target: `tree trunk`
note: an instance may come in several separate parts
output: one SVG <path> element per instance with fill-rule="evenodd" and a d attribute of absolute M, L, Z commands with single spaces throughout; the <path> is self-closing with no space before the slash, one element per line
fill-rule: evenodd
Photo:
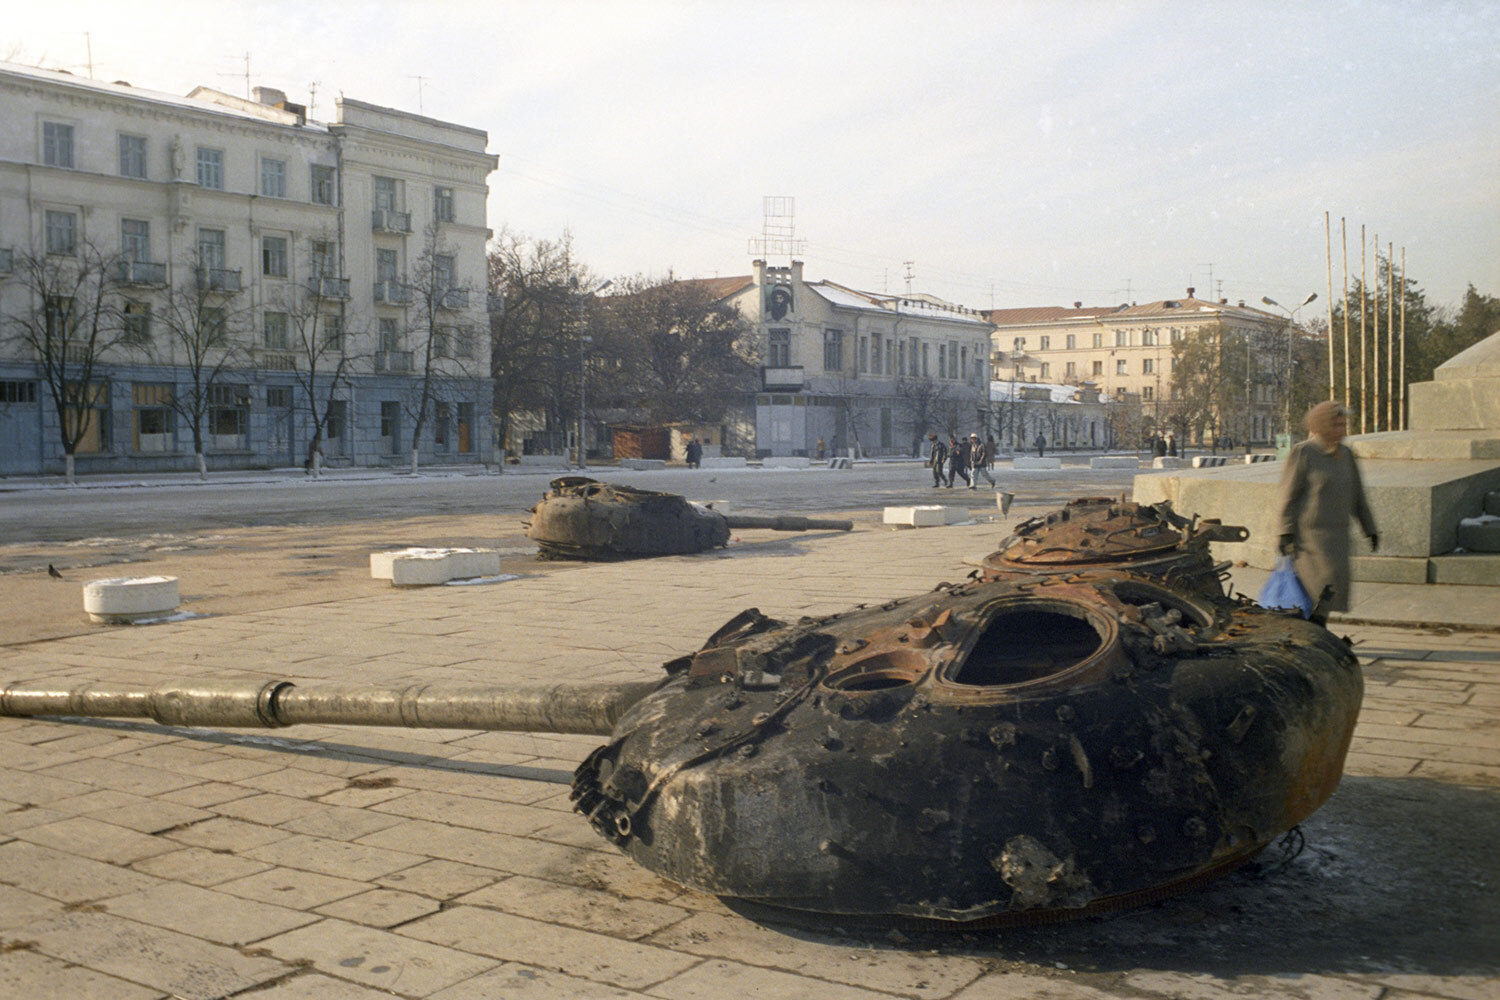
<path fill-rule="evenodd" d="M 314 449 L 311 459 L 311 473 L 314 479 L 320 478 L 322 465 L 322 456 L 321 449 Z"/>
<path fill-rule="evenodd" d="M 76 485 L 75 472 L 75 456 L 70 452 L 65 454 L 65 480 L 70 485 Z"/>
<path fill-rule="evenodd" d="M 414 476 L 418 474 L 419 456 L 419 449 L 414 447 L 411 451 L 410 464 L 410 473 Z"/>
<path fill-rule="evenodd" d="M 204 454 L 201 450 L 196 453 L 196 462 L 199 475 L 201 480 L 206 480 L 206 463 Z"/>

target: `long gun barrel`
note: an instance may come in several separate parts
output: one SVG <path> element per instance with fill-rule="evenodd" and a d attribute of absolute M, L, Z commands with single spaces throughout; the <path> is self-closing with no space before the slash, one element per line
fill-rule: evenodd
<path fill-rule="evenodd" d="M 514 685 L 505 687 L 428 684 L 388 687 L 346 684 L 299 685 L 286 680 L 236 682 L 205 680 L 163 683 L 152 687 L 96 684 L 9 685 L 0 691 L 0 716 L 67 716 L 153 719 L 163 725 L 225 727 L 281 727 L 302 724 L 325 724 L 563 733 L 609 736 L 625 711 L 660 685 L 656 682 L 597 684 Z"/>
<path fill-rule="evenodd" d="M 722 515 L 729 528 L 760 528 L 781 531 L 798 531 L 821 530 L 852 531 L 854 523 L 850 520 L 826 519 L 816 519 L 791 515 L 769 516 L 743 515 Z"/>

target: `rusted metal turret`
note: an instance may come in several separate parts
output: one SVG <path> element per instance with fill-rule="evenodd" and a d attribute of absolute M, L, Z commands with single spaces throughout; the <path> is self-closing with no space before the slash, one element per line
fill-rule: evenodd
<path fill-rule="evenodd" d="M 1175 512 L 1168 501 L 1150 506 L 1114 498 L 1080 498 L 1059 509 L 1020 523 L 997 551 L 983 559 L 983 576 L 988 579 L 1040 573 L 1075 573 L 1082 570 L 1113 568 L 1153 577 L 1196 592 L 1214 595 L 1223 594 L 1222 577 L 1229 563 L 1214 563 L 1209 552 L 1209 542 L 1240 542 L 1249 536 L 1244 527 L 1225 525 L 1214 519 L 1185 518 Z"/>
<path fill-rule="evenodd" d="M 89 684 L 14 684 L 0 691 L 0 714 L 148 717 L 172 726 L 280 726 L 302 723 L 594 733 L 608 739 L 576 769 L 572 799 L 595 829 L 646 868 L 684 886 L 729 897 L 824 914 L 895 915 L 961 923 L 1052 919 L 1138 903 L 1232 869 L 1318 808 L 1337 786 L 1361 701 L 1361 672 L 1345 641 L 1303 619 L 1114 569 L 974 581 L 825 617 L 783 623 L 748 609 L 722 627 L 697 652 L 669 661 L 658 680 L 612 685 L 519 687 L 306 685 L 285 681 L 187 682 L 140 689 Z"/>
<path fill-rule="evenodd" d="M 679 495 L 601 482 L 587 477 L 571 476 L 552 480 L 548 494 L 530 511 L 531 517 L 525 523 L 527 536 L 538 542 L 540 559 L 604 560 L 699 552 L 727 545 L 732 528 L 761 528 L 780 531 L 852 530 L 852 521 L 815 519 L 798 516 L 770 516 L 725 515 L 703 505 L 691 503 Z"/>

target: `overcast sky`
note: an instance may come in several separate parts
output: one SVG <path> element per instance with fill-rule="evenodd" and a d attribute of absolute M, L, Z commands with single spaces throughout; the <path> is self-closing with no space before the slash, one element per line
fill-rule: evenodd
<path fill-rule="evenodd" d="M 1406 250 L 1408 272 L 1437 304 L 1457 305 L 1467 284 L 1500 295 L 1500 0 L 1432 2 L 847 2 L 480 2 L 61 2 L 14 4 L 0 25 L 0 57 L 86 74 L 91 46 L 94 76 L 182 94 L 200 83 L 243 95 L 246 52 L 253 84 L 279 87 L 305 103 L 316 81 L 315 118 L 331 118 L 336 95 L 417 111 L 436 117 L 486 129 L 501 166 L 490 178 L 490 227 L 545 237 L 571 231 L 578 254 L 599 274 L 746 274 L 766 195 L 792 195 L 809 275 L 872 290 L 902 291 L 909 260 L 913 287 L 977 308 L 1153 300 L 1182 294 L 1187 285 L 1256 303 L 1265 294 L 1291 306 L 1317 291 L 1303 318 L 1321 313 L 1326 294 L 1324 212 L 1332 213 L 1335 296 L 1341 283 L 1340 217 L 1348 219 L 1351 274 L 1359 274 L 1359 229 Z"/>

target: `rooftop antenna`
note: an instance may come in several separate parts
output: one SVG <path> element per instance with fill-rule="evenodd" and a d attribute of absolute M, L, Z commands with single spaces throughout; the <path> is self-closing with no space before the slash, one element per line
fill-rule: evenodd
<path fill-rule="evenodd" d="M 1210 262 L 1211 263 L 1200 265 L 1208 268 L 1208 283 L 1207 287 L 1211 296 L 1214 296 L 1214 282 L 1213 273 L 1214 263 Z"/>
<path fill-rule="evenodd" d="M 748 243 L 750 253 L 760 259 L 768 260 L 773 256 L 786 256 L 788 260 L 806 254 L 807 240 L 797 238 L 795 231 L 795 198 L 791 196 L 763 196 L 763 229 L 760 237 L 750 239 Z"/>
<path fill-rule="evenodd" d="M 313 81 L 308 84 L 309 90 L 309 99 L 307 115 L 309 119 L 315 118 L 316 100 L 316 96 L 320 81 Z"/>
<path fill-rule="evenodd" d="M 1126 294 L 1125 298 L 1127 303 L 1132 302 L 1133 301 L 1132 294 L 1132 279 L 1128 278 L 1124 280 L 1126 287 Z"/>
<path fill-rule="evenodd" d="M 251 100 L 251 54 L 248 50 L 242 57 L 237 56 L 230 58 L 242 59 L 244 63 L 244 68 L 243 73 L 219 73 L 218 76 L 225 77 L 243 77 L 245 84 L 245 99 Z"/>
<path fill-rule="evenodd" d="M 418 89 L 418 98 L 419 114 L 425 114 L 423 106 L 423 92 L 424 84 L 432 79 L 421 75 L 409 75 L 409 78 L 417 80 Z"/>
<path fill-rule="evenodd" d="M 904 279 L 905 283 L 905 291 L 907 296 L 910 297 L 912 290 L 912 282 L 915 276 L 912 270 L 914 262 L 910 259 L 903 262 L 905 269 Z"/>
<path fill-rule="evenodd" d="M 94 79 L 94 65 L 92 57 L 91 42 L 91 36 L 90 32 L 83 32 L 86 43 L 86 51 L 88 75 L 90 79 Z"/>

